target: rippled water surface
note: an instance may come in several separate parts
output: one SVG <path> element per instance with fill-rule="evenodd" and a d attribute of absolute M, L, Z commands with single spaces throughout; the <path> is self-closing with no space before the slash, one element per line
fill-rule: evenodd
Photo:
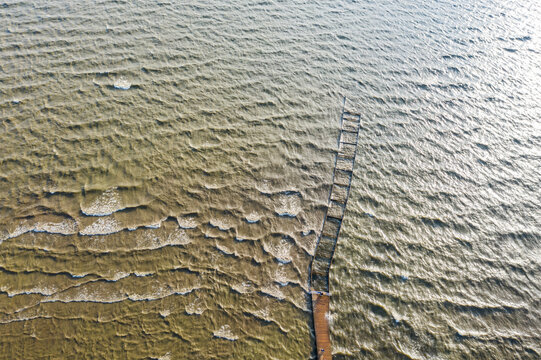
<path fill-rule="evenodd" d="M 329 192 L 342 95 L 362 116 L 356 170 L 341 237 L 331 271 L 332 348 L 336 359 L 537 359 L 541 357 L 541 11 L 538 1 L 398 1 L 274 2 L 214 1 L 205 3 L 172 1 L 13 1 L 0 7 L 0 358 L 304 359 L 313 356 L 308 299 L 308 270 Z"/>

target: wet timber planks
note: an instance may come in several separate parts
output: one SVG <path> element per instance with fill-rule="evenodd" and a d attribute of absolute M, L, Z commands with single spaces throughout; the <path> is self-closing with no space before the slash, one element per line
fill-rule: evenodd
<path fill-rule="evenodd" d="M 312 300 L 314 315 L 314 324 L 316 339 L 318 360 L 331 360 L 332 356 L 330 339 L 330 335 L 328 319 L 330 297 L 325 294 L 320 294 L 312 293 Z"/>
<path fill-rule="evenodd" d="M 335 164 L 333 172 L 333 178 L 323 225 L 318 240 L 315 253 L 311 263 L 310 280 L 314 326 L 318 359 L 332 360 L 332 350 L 330 340 L 330 331 L 328 322 L 330 297 L 329 288 L 329 273 L 350 192 L 356 154 L 360 124 L 360 114 L 345 111 L 345 99 L 340 121 L 340 131 L 338 141 L 338 150 L 335 156 Z"/>

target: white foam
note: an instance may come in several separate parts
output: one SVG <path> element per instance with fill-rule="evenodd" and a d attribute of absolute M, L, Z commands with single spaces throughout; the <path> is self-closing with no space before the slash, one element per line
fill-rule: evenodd
<path fill-rule="evenodd" d="M 95 291 L 90 291 L 87 286 L 82 288 L 78 288 L 76 293 L 71 296 L 64 293 L 57 294 L 43 300 L 43 302 L 89 302 L 112 303 L 124 301 L 126 298 L 125 294 L 114 293 L 110 292 L 102 292 L 99 294 Z"/>
<path fill-rule="evenodd" d="M 131 88 L 131 84 L 127 79 L 123 77 L 119 77 L 114 83 L 114 88 L 122 90 L 127 90 Z"/>
<path fill-rule="evenodd" d="M 105 235 L 114 233 L 118 232 L 122 230 L 121 224 L 113 218 L 99 218 L 99 219 L 79 232 L 80 235 Z"/>
<path fill-rule="evenodd" d="M 177 229 L 168 236 L 166 241 L 165 242 L 166 245 L 186 245 L 192 242 L 191 241 L 191 240 L 184 230 L 180 229 Z"/>
<path fill-rule="evenodd" d="M 161 356 L 151 357 L 151 359 L 156 360 L 171 360 L 171 353 L 169 352 Z"/>
<path fill-rule="evenodd" d="M 279 265 L 275 273 L 274 274 L 274 279 L 276 283 L 283 287 L 289 284 L 290 282 L 286 275 L 285 270 L 283 266 L 283 264 L 279 264 Z"/>
<path fill-rule="evenodd" d="M 241 282 L 243 283 L 238 283 L 231 286 L 232 289 L 237 292 L 241 294 L 246 294 L 254 292 L 256 290 L 254 286 L 253 286 L 251 282 Z"/>
<path fill-rule="evenodd" d="M 111 279 L 111 281 L 117 281 L 119 280 L 130 276 L 130 273 L 126 272 L 116 272 L 110 277 Z"/>
<path fill-rule="evenodd" d="M 290 254 L 292 246 L 290 242 L 285 239 L 281 239 L 280 244 L 264 244 L 264 250 L 269 253 L 279 262 L 283 264 L 287 264 L 293 262 Z"/>
<path fill-rule="evenodd" d="M 81 205 L 81 210 L 85 215 L 92 216 L 105 216 L 110 215 L 115 212 L 124 209 L 121 203 L 120 195 L 116 187 L 105 191 L 88 206 Z"/>
<path fill-rule="evenodd" d="M 54 294 L 60 290 L 57 287 L 53 285 L 47 286 L 35 286 L 26 290 L 18 290 L 14 291 L 4 286 L 0 287 L 0 291 L 7 293 L 8 297 L 13 297 L 19 295 L 24 295 L 37 294 L 45 296 L 49 296 Z"/>
<path fill-rule="evenodd" d="M 205 310 L 201 305 L 201 302 L 198 298 L 191 303 L 186 306 L 185 311 L 188 315 L 199 315 L 203 314 Z"/>
<path fill-rule="evenodd" d="M 169 352 L 167 353 L 166 354 L 162 356 L 157 358 L 157 360 L 171 360 L 171 353 Z"/>
<path fill-rule="evenodd" d="M 136 242 L 136 246 L 133 247 L 134 250 L 154 250 L 162 248 L 170 245 L 174 245 L 175 240 L 175 236 L 171 234 L 167 237 L 165 235 L 159 236 L 154 232 L 148 231 L 142 233 L 140 237 L 137 238 Z"/>
<path fill-rule="evenodd" d="M 183 288 L 185 287 L 174 289 L 169 286 L 164 288 L 158 287 L 151 289 L 146 289 L 145 291 L 138 293 L 128 293 L 119 290 L 115 292 L 109 291 L 106 287 L 100 286 L 96 288 L 90 284 L 91 287 L 87 286 L 83 286 L 70 289 L 72 291 L 54 294 L 46 299 L 42 302 L 62 302 L 66 303 L 73 302 L 88 302 L 111 303 L 121 302 L 126 300 L 137 301 L 153 301 L 173 295 L 186 295 L 198 289 L 197 287 Z"/>
<path fill-rule="evenodd" d="M 153 274 L 152 272 L 135 272 L 132 274 L 138 277 L 144 277 L 149 276 Z"/>
<path fill-rule="evenodd" d="M 252 212 L 253 213 L 248 214 L 245 218 L 248 223 L 256 223 L 260 221 L 262 217 L 262 216 L 256 213 Z"/>
<path fill-rule="evenodd" d="M 9 231 L 5 231 L 0 239 L 0 244 L 5 240 L 12 238 L 15 238 L 25 233 L 29 232 L 33 230 L 33 226 L 32 226 L 25 223 L 19 225 L 10 233 Z"/>
<path fill-rule="evenodd" d="M 222 231 L 226 231 L 232 228 L 233 226 L 225 221 L 220 219 L 211 219 L 209 222 L 209 224 L 213 227 L 215 227 Z"/>
<path fill-rule="evenodd" d="M 238 340 L 239 337 L 234 334 L 233 333 L 229 325 L 223 325 L 221 328 L 213 333 L 214 337 L 225 339 L 230 341 L 234 341 Z"/>
<path fill-rule="evenodd" d="M 196 218 L 188 217 L 177 217 L 177 222 L 180 228 L 185 229 L 192 229 L 196 228 L 198 224 L 195 219 Z"/>
<path fill-rule="evenodd" d="M 0 244 L 5 240 L 12 238 L 15 238 L 29 232 L 41 232 L 54 234 L 69 235 L 76 234 L 78 228 L 77 223 L 73 220 L 65 219 L 58 222 L 47 222 L 41 223 L 37 222 L 33 223 L 25 222 L 18 225 L 12 232 L 6 231 L 0 237 Z"/>
<path fill-rule="evenodd" d="M 159 288 L 152 292 L 140 294 L 130 294 L 126 297 L 130 300 L 135 301 L 148 301 L 157 300 L 168 296 L 175 295 L 186 295 L 194 291 L 196 288 L 185 288 L 179 289 L 175 291 L 170 289 Z"/>
<path fill-rule="evenodd" d="M 278 201 L 275 205 L 275 211 L 279 216 L 296 217 L 300 213 L 301 209 L 301 199 L 296 195 L 288 195 L 282 194 L 278 197 Z"/>
<path fill-rule="evenodd" d="M 58 234 L 67 235 L 76 234 L 78 229 L 77 223 L 73 220 L 65 220 L 61 222 L 58 222 L 36 223 L 34 230 L 36 232 L 44 232 L 54 234 Z"/>

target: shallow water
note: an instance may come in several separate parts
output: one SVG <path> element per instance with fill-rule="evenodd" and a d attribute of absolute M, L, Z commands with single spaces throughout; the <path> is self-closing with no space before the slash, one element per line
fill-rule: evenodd
<path fill-rule="evenodd" d="M 535 0 L 516 3 L 497 1 L 336 2 L 320 5 L 307 2 L 213 2 L 209 4 L 142 1 L 99 1 L 92 4 L 57 1 L 7 1 L 0 9 L 0 329 L 3 358 L 221 358 L 308 359 L 313 347 L 307 298 L 307 272 L 329 191 L 342 96 L 363 115 L 355 175 L 342 233 L 331 272 L 332 339 L 336 359 L 481 359 L 541 358 L 541 104 L 541 11 Z"/>

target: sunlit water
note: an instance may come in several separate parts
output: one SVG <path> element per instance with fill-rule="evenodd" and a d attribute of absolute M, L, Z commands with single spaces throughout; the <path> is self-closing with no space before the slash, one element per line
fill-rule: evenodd
<path fill-rule="evenodd" d="M 342 95 L 362 116 L 356 171 L 341 236 L 331 271 L 333 349 L 336 359 L 537 359 L 541 357 L 541 14 L 538 1 L 339 1 L 318 5 L 311 2 L 220 2 L 194 3 L 139 1 L 70 2 L 58 1 L 7 1 L 0 6 L 0 351 L 1 358 L 305 359 L 312 355 L 307 270 L 321 224 L 330 185 Z"/>

